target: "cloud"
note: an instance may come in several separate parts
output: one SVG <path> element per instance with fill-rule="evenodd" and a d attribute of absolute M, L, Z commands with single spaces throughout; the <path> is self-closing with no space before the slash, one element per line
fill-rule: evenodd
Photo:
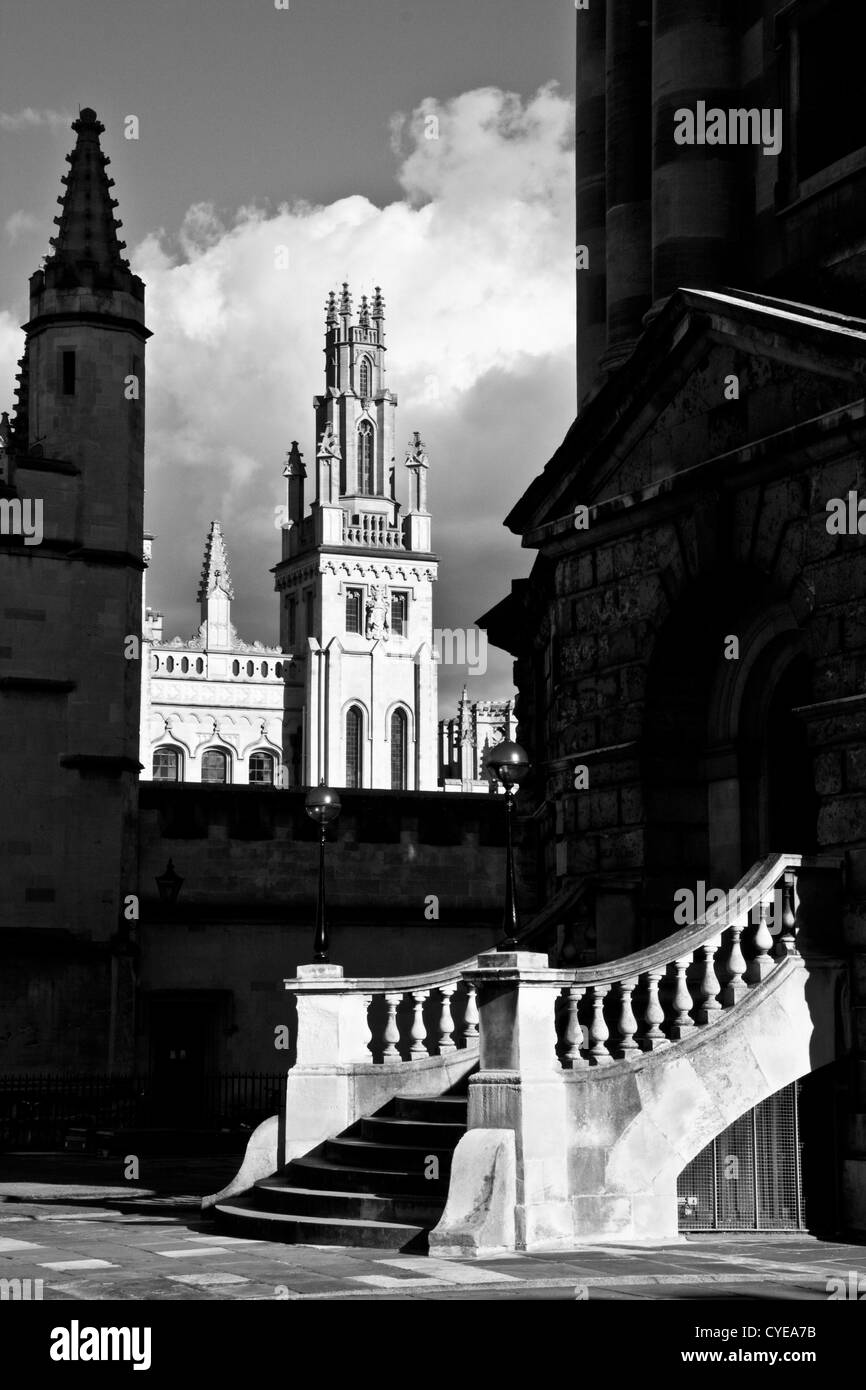
<path fill-rule="evenodd" d="M 52 109 L 37 110 L 28 106 L 15 114 L 0 112 L 0 129 L 11 132 L 45 126 L 52 128 L 69 128 L 74 116 L 67 112 L 59 112 Z"/>
<path fill-rule="evenodd" d="M 165 612 L 167 635 L 191 633 L 199 620 L 194 602 L 205 536 L 212 517 L 223 521 L 237 597 L 232 614 L 244 638 L 277 641 L 277 603 L 269 570 L 280 556 L 274 509 L 284 500 L 283 461 L 292 439 L 298 439 L 311 476 L 315 445 L 312 396 L 323 389 L 324 304 L 328 291 L 349 279 L 356 305 L 379 284 L 385 293 L 388 383 L 399 396 L 396 433 L 398 496 L 409 497 L 404 451 L 412 430 L 419 429 L 429 449 L 434 548 L 441 561 L 434 621 L 437 627 L 467 626 L 509 589 L 512 576 L 526 573 L 532 558 L 502 526 L 501 520 L 561 440 L 574 415 L 573 110 L 552 86 L 527 99 L 486 87 L 441 103 L 429 101 L 391 123 L 402 197 L 382 208 L 357 195 L 322 206 L 245 207 L 222 219 L 209 203 L 196 203 L 173 235 L 158 229 L 126 254 L 146 283 L 146 320 L 153 333 L 147 349 L 147 525 L 158 534 L 148 581 L 148 601 Z M 468 682 L 475 697 L 511 693 L 510 658 L 491 654 L 490 671 Z M 442 712 L 456 699 L 467 672 L 441 668 Z"/>
<path fill-rule="evenodd" d="M 13 244 L 22 237 L 27 236 L 32 238 L 42 225 L 40 219 L 33 215 L 22 210 L 18 210 L 10 215 L 6 220 L 4 227 L 8 241 Z"/>

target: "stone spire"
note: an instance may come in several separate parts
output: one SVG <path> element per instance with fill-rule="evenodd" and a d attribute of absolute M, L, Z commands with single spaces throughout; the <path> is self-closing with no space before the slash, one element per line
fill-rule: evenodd
<path fill-rule="evenodd" d="M 358 321 L 358 327 L 367 330 L 370 328 L 370 312 L 367 295 L 362 295 Z"/>
<path fill-rule="evenodd" d="M 201 578 L 197 597 L 200 603 L 206 603 L 208 598 L 217 587 L 221 588 L 230 600 L 234 597 L 225 545 L 219 521 L 215 520 L 211 522 L 211 529 L 206 542 Z"/>
<path fill-rule="evenodd" d="M 326 326 L 327 330 L 336 329 L 339 325 L 335 293 L 331 290 L 326 306 Z"/>
<path fill-rule="evenodd" d="M 71 170 L 61 178 L 66 190 L 58 199 L 62 209 L 60 216 L 54 219 L 59 231 L 50 241 L 52 250 L 45 263 L 46 283 L 59 282 L 64 288 L 79 284 L 105 284 L 118 288 L 127 288 L 126 282 L 134 280 L 127 261 L 120 255 L 126 244 L 118 239 L 117 230 L 123 223 L 113 215 L 118 202 L 109 193 L 115 182 L 104 171 L 111 160 L 101 152 L 100 137 L 105 128 L 91 108 L 85 107 L 71 126 L 77 136 L 76 147 L 66 158 Z"/>
<path fill-rule="evenodd" d="M 384 342 L 384 317 L 385 303 L 380 286 L 375 286 L 373 305 L 371 317 L 376 328 L 378 342 Z"/>
<path fill-rule="evenodd" d="M 352 300 L 349 288 L 348 282 L 343 282 L 340 299 L 339 314 L 343 321 L 343 331 L 347 336 L 350 325 L 352 313 Z"/>

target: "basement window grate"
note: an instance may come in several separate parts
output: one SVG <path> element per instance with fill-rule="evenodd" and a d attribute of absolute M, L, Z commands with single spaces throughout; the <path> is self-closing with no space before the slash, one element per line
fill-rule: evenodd
<path fill-rule="evenodd" d="M 798 1087 L 796 1082 L 773 1095 L 733 1123 L 688 1164 L 677 1180 L 679 1230 L 683 1231 L 804 1230 L 800 1140 L 798 1113 Z"/>

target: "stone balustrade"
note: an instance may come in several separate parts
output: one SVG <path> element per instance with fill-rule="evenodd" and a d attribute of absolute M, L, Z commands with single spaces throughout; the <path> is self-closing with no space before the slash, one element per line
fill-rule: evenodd
<path fill-rule="evenodd" d="M 360 513 L 357 522 L 351 522 L 344 516 L 343 531 L 343 540 L 345 544 L 374 548 L 395 549 L 404 549 L 404 543 L 401 529 L 389 526 L 387 516 L 374 513 Z"/>
<path fill-rule="evenodd" d="M 779 872 L 779 855 L 761 864 L 725 901 L 709 909 L 693 924 L 662 942 L 609 965 L 555 972 L 563 987 L 556 1005 L 556 1051 L 563 1069 L 601 1066 L 663 1048 L 715 1023 L 771 973 L 780 961 L 796 954 L 796 856 L 785 856 L 785 867 Z"/>
<path fill-rule="evenodd" d="M 324 1014 L 330 1013 L 336 1021 L 333 1036 L 342 1048 L 339 1062 L 403 1069 L 435 1057 L 446 1057 L 457 1051 L 478 1052 L 479 1022 L 475 983 L 461 979 L 462 971 L 478 965 L 477 956 L 454 966 L 406 977 L 344 978 L 340 966 L 310 965 L 299 967 L 296 979 L 285 981 L 286 989 L 296 995 L 298 1004 L 298 1064 L 320 1065 L 327 1060 L 339 1060 L 323 1051 L 327 1041 L 319 1031 Z"/>

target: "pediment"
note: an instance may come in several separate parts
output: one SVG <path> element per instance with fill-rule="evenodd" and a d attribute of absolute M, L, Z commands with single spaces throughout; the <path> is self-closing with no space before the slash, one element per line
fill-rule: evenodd
<path fill-rule="evenodd" d="M 583 409 L 559 449 L 505 521 L 516 533 L 531 533 L 583 505 L 587 506 L 648 488 L 674 475 L 863 398 L 866 393 L 866 322 L 814 308 L 732 290 L 715 293 L 678 289 L 644 333 L 632 355 Z"/>

